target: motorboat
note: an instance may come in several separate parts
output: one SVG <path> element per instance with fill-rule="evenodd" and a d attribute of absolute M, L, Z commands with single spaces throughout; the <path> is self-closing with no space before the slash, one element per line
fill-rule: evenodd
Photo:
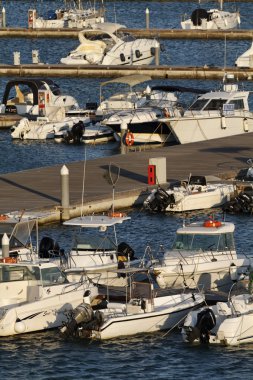
<path fill-rule="evenodd" d="M 235 62 L 235 66 L 239 67 L 240 68 L 251 68 L 253 65 L 253 41 L 251 47 L 247 50 L 241 55 L 239 56 Z"/>
<path fill-rule="evenodd" d="M 188 224 L 184 223 L 182 227 L 178 228 L 174 242 L 170 250 L 168 250 L 161 256 L 153 267 L 157 282 L 161 288 L 187 286 L 190 288 L 199 288 L 204 290 L 223 291 L 225 292 L 229 290 L 234 280 L 238 278 L 242 273 L 246 273 L 251 264 L 252 256 L 236 252 L 234 237 L 235 224 L 228 222 L 216 220 L 211 217 L 203 221 L 190 223 Z"/>
<path fill-rule="evenodd" d="M 114 133 L 111 128 L 104 126 L 99 122 L 93 124 L 89 119 L 86 125 L 81 119 L 77 123 L 70 127 L 66 125 L 63 126 L 54 130 L 54 140 L 57 142 L 76 143 L 95 144 L 100 143 L 104 143 L 115 140 Z"/>
<path fill-rule="evenodd" d="M 116 269 L 140 264 L 140 260 L 135 258 L 133 249 L 125 242 L 118 243 L 116 231 L 116 226 L 130 219 L 131 218 L 122 213 L 113 212 L 111 215 L 92 215 L 79 217 L 68 220 L 63 223 L 66 226 L 75 227 L 76 231 L 72 248 L 67 255 L 67 263 L 65 272 L 71 281 L 78 281 L 83 272 L 96 283 L 112 285 L 118 286 L 125 285 L 125 278 L 114 272 Z"/>
<path fill-rule="evenodd" d="M 48 262 L 30 262 L 0 263 L 0 288 L 1 292 L 0 309 L 0 336 L 8 336 L 56 328 L 62 325 L 62 323 L 67 321 L 73 311 L 82 301 L 85 292 L 89 291 L 92 299 L 97 296 L 97 288 L 92 285 L 87 279 L 77 283 L 70 283 L 56 264 Z"/>
<path fill-rule="evenodd" d="M 101 24 L 97 24 L 91 29 L 80 31 L 78 36 L 80 44 L 77 48 L 69 53 L 67 57 L 61 59 L 61 63 L 71 65 L 148 65 L 152 63 L 155 57 L 156 51 L 160 46 L 159 42 L 154 39 L 136 39 L 131 35 L 123 31 L 126 26 L 114 23 L 103 23 Z"/>
<path fill-rule="evenodd" d="M 156 189 L 153 189 L 144 202 L 144 207 L 152 211 L 162 212 L 166 211 L 175 212 L 183 212 L 195 210 L 208 209 L 222 206 L 231 199 L 235 192 L 235 187 L 233 184 L 225 183 L 208 183 L 206 176 L 196 176 L 190 175 L 186 181 L 182 181 L 179 185 L 172 185 L 166 190 L 160 186 Z"/>
<path fill-rule="evenodd" d="M 194 311 L 190 311 L 185 320 L 181 332 L 184 341 L 190 343 L 209 344 L 231 346 L 245 344 L 253 342 L 253 296 L 247 292 L 243 292 L 242 294 L 229 296 L 228 302 L 217 302 L 217 304 L 210 306 L 206 306 Z"/>
<path fill-rule="evenodd" d="M 29 119 L 35 119 L 39 116 L 49 117 L 63 108 L 66 114 L 74 110 L 80 111 L 80 108 L 76 99 L 70 95 L 63 94 L 60 88 L 53 80 L 49 79 L 17 78 L 18 79 L 10 80 L 7 84 L 3 96 L 2 103 L 0 107 L 0 114 L 6 114 L 10 115 L 17 114 L 23 117 L 27 117 Z"/>
<path fill-rule="evenodd" d="M 227 30 L 237 28 L 240 24 L 240 15 L 239 11 L 233 12 L 223 11 L 223 0 L 219 0 L 220 8 L 216 8 L 208 10 L 199 7 L 193 11 L 190 17 L 184 16 L 183 20 L 181 21 L 181 25 L 182 29 L 190 29 L 211 30 L 216 30 L 218 29 L 223 30 Z M 198 1 L 201 3 L 201 0 Z"/>
<path fill-rule="evenodd" d="M 203 90 L 183 87 L 179 86 L 159 85 L 150 86 L 148 85 L 143 94 L 140 100 L 136 103 L 134 108 L 117 111 L 107 117 L 105 116 L 102 122 L 105 125 L 111 128 L 117 135 L 120 140 L 122 133 L 122 129 L 126 131 L 124 138 L 126 145 L 141 144 L 164 143 L 168 144 L 177 142 L 170 128 L 161 119 L 165 117 L 178 118 L 182 116 L 184 112 L 184 108 L 177 98 L 184 92 L 203 93 Z M 128 140 L 129 133 L 131 136 L 131 141 Z"/>
<path fill-rule="evenodd" d="M 237 135 L 246 134 L 253 131 L 253 112 L 249 109 L 251 91 L 239 90 L 238 84 L 232 83 L 234 76 L 227 75 L 222 91 L 211 91 L 198 97 L 182 116 L 174 118 L 163 118 L 159 120 L 167 124 L 178 143 L 183 144 L 232 136 Z"/>
<path fill-rule="evenodd" d="M 63 131 L 71 131 L 75 126 L 80 124 L 84 125 L 90 123 L 90 119 L 89 116 L 65 116 L 65 111 L 60 107 L 55 107 L 55 114 L 51 113 L 49 117 L 39 117 L 35 120 L 30 120 L 27 118 L 22 118 L 16 125 L 11 128 L 11 135 L 12 139 L 31 140 L 35 140 L 56 139 L 57 142 L 57 136 L 62 135 Z"/>
<path fill-rule="evenodd" d="M 204 301 L 203 295 L 197 292 L 185 293 L 182 291 L 172 295 L 157 296 L 152 282 L 143 282 L 131 281 L 131 298 L 125 297 L 125 301 L 114 302 L 110 300 L 110 294 L 102 299 L 94 308 L 88 303 L 83 303 L 75 309 L 72 319 L 61 328 L 61 332 L 66 336 L 91 339 L 103 340 L 116 338 L 124 336 L 131 336 L 136 334 L 147 333 L 175 328 L 184 318 L 191 309 L 202 305 Z M 140 271 L 137 269 L 132 269 L 130 273 L 135 273 Z M 126 275 L 131 270 L 125 270 Z"/>
<path fill-rule="evenodd" d="M 36 10 L 30 9 L 28 12 L 29 17 L 28 20 L 29 27 L 36 28 L 44 28 L 48 29 L 55 28 L 60 29 L 65 27 L 72 28 L 90 28 L 93 24 L 100 23 L 104 22 L 105 9 L 102 1 L 101 6 L 97 8 L 94 0 L 94 6 L 90 6 L 90 4 L 84 4 L 84 1 L 78 0 L 79 1 L 72 0 L 70 1 L 65 1 L 65 9 L 48 10 L 46 17 L 38 16 Z"/>
<path fill-rule="evenodd" d="M 100 102 L 95 112 L 96 118 L 97 119 L 101 120 L 118 111 L 133 110 L 145 104 L 147 100 L 146 95 L 150 93 L 150 88 L 148 85 L 143 89 L 136 88 L 146 82 L 150 82 L 152 78 L 150 76 L 142 74 L 134 74 L 132 75 L 126 75 L 122 77 L 113 79 L 109 81 L 102 82 L 100 86 Z M 108 97 L 105 96 L 109 91 L 109 90 L 114 92 Z"/>

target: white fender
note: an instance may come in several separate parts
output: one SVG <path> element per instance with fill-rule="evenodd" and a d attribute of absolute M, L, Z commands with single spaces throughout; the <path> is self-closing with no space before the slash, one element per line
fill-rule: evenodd
<path fill-rule="evenodd" d="M 248 120 L 249 119 L 245 118 L 243 120 L 243 126 L 244 132 L 248 132 L 249 130 Z"/>
<path fill-rule="evenodd" d="M 226 119 L 225 116 L 222 116 L 221 119 L 221 129 L 226 129 L 227 127 L 226 123 Z"/>

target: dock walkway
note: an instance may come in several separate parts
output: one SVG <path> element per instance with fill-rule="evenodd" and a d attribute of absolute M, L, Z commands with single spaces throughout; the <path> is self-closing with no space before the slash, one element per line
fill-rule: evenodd
<path fill-rule="evenodd" d="M 130 152 L 126 155 L 119 155 L 86 161 L 86 165 L 82 162 L 66 163 L 70 173 L 70 217 L 79 215 L 82 198 L 82 186 L 84 177 L 84 213 L 107 211 L 112 203 L 112 185 L 107 182 L 108 165 L 112 164 L 120 167 L 120 177 L 116 185 L 116 199 L 115 204 L 116 208 L 130 207 L 136 204 L 141 204 L 150 187 L 147 183 L 147 170 L 150 158 L 159 157 L 166 157 L 167 167 L 167 181 L 187 178 L 190 173 L 197 175 L 204 175 L 227 176 L 235 174 L 239 169 L 247 167 L 246 160 L 253 157 L 253 133 L 190 144 L 170 146 L 139 152 Z M 60 219 L 61 192 L 60 170 L 62 165 L 41 168 L 6 174 L 0 176 L 0 213 L 4 213 L 17 210 L 51 210 L 50 215 L 45 218 L 43 222 L 55 221 Z"/>

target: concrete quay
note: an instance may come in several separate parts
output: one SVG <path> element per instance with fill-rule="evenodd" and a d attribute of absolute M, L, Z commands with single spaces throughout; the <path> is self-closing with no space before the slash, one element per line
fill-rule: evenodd
<path fill-rule="evenodd" d="M 252 80 L 253 76 L 253 68 L 245 69 L 239 69 L 235 67 L 226 67 L 226 69 L 219 67 L 211 67 L 207 66 L 199 67 L 165 66 L 166 65 L 158 66 L 153 65 L 147 66 L 133 66 L 129 65 L 125 66 L 111 66 L 89 65 L 71 65 L 55 64 L 51 65 L 47 64 L 29 64 L 25 65 L 0 65 L 0 76 L 19 77 L 65 77 L 88 78 L 117 78 L 124 75 L 141 74 L 152 76 L 152 79 L 189 79 L 204 80 L 208 79 L 213 80 L 222 80 L 225 72 L 232 75 L 239 80 Z"/>
<path fill-rule="evenodd" d="M 252 29 L 217 30 L 194 30 L 172 29 L 134 29 L 124 28 L 124 30 L 139 38 L 148 38 L 171 39 L 213 39 L 218 40 L 222 39 L 233 40 L 252 40 L 253 33 Z M 14 28 L 5 27 L 0 29 L 0 38 L 78 38 L 78 34 L 81 29 L 74 28 L 74 29 L 65 28 L 59 29 L 48 29 Z"/>
<path fill-rule="evenodd" d="M 84 162 L 65 163 L 69 171 L 70 205 L 69 214 L 71 218 L 81 214 L 83 177 L 84 181 L 83 214 L 89 214 L 96 212 L 107 212 L 112 205 L 112 186 L 108 181 L 108 168 L 110 164 L 120 168 L 120 177 L 115 188 L 115 209 L 122 209 L 135 206 L 140 206 L 148 193 L 153 187 L 148 185 L 147 179 L 149 158 L 166 157 L 166 177 L 168 182 L 187 178 L 190 173 L 194 175 L 213 175 L 225 179 L 231 179 L 241 169 L 247 167 L 246 160 L 253 157 L 253 133 L 247 133 L 243 135 L 182 145 L 177 145 L 139 152 L 129 152 L 125 155 L 117 155 Z M 62 165 L 41 168 L 0 175 L 0 214 L 15 211 L 33 212 L 40 217 L 40 223 L 54 222 L 61 220 L 61 182 L 60 173 Z"/>

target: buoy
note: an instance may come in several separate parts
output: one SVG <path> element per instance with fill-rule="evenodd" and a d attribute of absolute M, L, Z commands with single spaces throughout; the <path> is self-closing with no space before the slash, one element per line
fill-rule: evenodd
<path fill-rule="evenodd" d="M 211 228 L 209 227 L 213 228 L 216 228 L 221 227 L 222 223 L 220 221 L 216 221 L 212 219 L 208 219 L 210 220 L 206 220 L 203 224 L 204 227 Z"/>
<path fill-rule="evenodd" d="M 128 131 L 126 135 L 125 142 L 126 140 L 126 145 L 131 146 L 134 144 L 134 136 L 132 132 Z"/>

